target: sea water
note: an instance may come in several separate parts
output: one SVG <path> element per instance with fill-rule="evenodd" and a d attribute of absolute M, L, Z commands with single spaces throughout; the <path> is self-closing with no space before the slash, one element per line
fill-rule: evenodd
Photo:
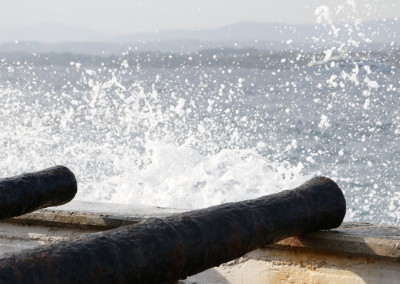
<path fill-rule="evenodd" d="M 273 53 L 274 65 L 242 67 L 235 63 L 238 59 L 222 49 L 200 64 L 190 64 L 199 53 L 178 55 L 187 59 L 177 67 L 155 66 L 143 66 L 131 60 L 132 54 L 82 61 L 78 60 L 61 63 L 63 55 L 34 55 L 9 58 L 4 55 L 0 60 L 0 170 L 3 177 L 40 169 L 59 164 L 69 167 L 77 176 L 79 187 L 77 199 L 94 201 L 137 204 L 181 208 L 200 208 L 222 203 L 253 198 L 295 187 L 313 176 L 323 175 L 334 179 L 344 191 L 348 206 L 347 220 L 394 224 L 400 225 L 400 148 L 400 73 L 399 54 L 388 45 L 373 51 L 369 49 L 357 51 L 357 43 L 368 43 L 367 35 L 358 35 L 348 40 L 334 40 L 321 49 L 308 51 L 288 46 L 289 51 Z M 321 21 L 325 18 L 333 39 L 339 32 L 330 20 L 327 7 L 321 7 L 315 11 Z M 254 49 L 241 54 L 243 62 L 248 62 Z M 229 58 L 228 62 L 211 64 L 223 59 Z M 149 56 L 150 60 L 160 59 L 154 54 Z"/>

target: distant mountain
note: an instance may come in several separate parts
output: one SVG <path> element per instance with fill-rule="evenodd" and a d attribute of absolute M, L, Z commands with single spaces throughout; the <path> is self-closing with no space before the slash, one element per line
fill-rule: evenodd
<path fill-rule="evenodd" d="M 157 42 L 183 40 L 194 40 L 203 42 L 228 41 L 251 41 L 255 42 L 259 41 L 272 42 L 292 42 L 300 44 L 306 44 L 315 43 L 315 38 L 333 39 L 335 37 L 339 40 L 346 38 L 359 39 L 363 36 L 369 37 L 377 42 L 383 42 L 400 41 L 400 21 L 392 19 L 367 22 L 357 26 L 346 23 L 341 23 L 336 25 L 337 35 L 333 35 L 333 27 L 328 25 L 319 25 L 315 24 L 301 25 L 293 25 L 282 23 L 243 22 L 213 29 L 201 30 L 173 30 L 150 33 L 138 33 L 129 35 L 125 35 L 113 38 L 112 41 L 123 42 L 134 42 L 138 41 L 147 42 Z"/>
<path fill-rule="evenodd" d="M 72 42 L 83 42 L 104 41 L 108 41 L 109 39 L 106 35 L 90 29 L 66 26 L 55 23 L 48 23 L 44 24 L 39 24 L 26 27 L 0 29 L 0 42 L 34 42 L 49 43 Z"/>
<path fill-rule="evenodd" d="M 328 46 L 337 45 L 341 43 L 353 44 L 354 48 L 379 47 L 384 43 L 386 46 L 391 44 L 396 46 L 400 45 L 400 24 L 398 20 L 392 19 L 367 22 L 360 25 L 340 23 L 335 26 L 311 24 L 307 25 L 291 25 L 283 23 L 242 22 L 218 28 L 201 30 L 171 30 L 149 33 L 139 33 L 124 35 L 116 37 L 110 37 L 92 30 L 69 27 L 55 24 L 43 25 L 38 25 L 27 28 L 6 29 L 0 30 L 0 52 L 35 52 L 39 53 L 50 52 L 64 52 L 102 55 L 119 54 L 131 49 L 138 51 L 191 52 L 201 49 L 228 47 L 233 48 L 251 48 L 277 50 L 281 50 L 297 48 L 306 49 L 324 48 Z"/>
<path fill-rule="evenodd" d="M 160 41 L 193 40 L 204 42 L 227 41 L 266 41 L 271 42 L 284 40 L 295 37 L 295 40 L 302 41 L 302 33 L 312 34 L 315 25 L 304 25 L 292 26 L 280 23 L 239 22 L 228 26 L 211 29 L 201 30 L 172 30 L 150 33 L 140 33 L 128 35 L 125 35 L 113 38 L 114 41 L 123 42 L 128 42 L 143 41 L 147 42 Z M 300 33 L 296 33 L 296 31 L 300 31 Z"/>

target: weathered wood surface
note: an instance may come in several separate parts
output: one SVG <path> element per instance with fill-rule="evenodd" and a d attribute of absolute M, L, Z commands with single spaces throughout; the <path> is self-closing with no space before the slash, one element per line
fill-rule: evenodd
<path fill-rule="evenodd" d="M 345 214 L 345 201 L 342 191 L 332 180 L 320 177 L 311 180 L 295 189 L 247 201 L 227 204 L 179 214 L 164 218 L 154 218 L 138 224 L 90 235 L 71 241 L 65 241 L 24 252 L 0 260 L 0 280 L 4 283 L 173 283 L 177 280 L 237 258 L 258 247 L 278 241 L 287 237 L 300 235 L 315 230 L 336 228 L 341 224 Z"/>
<path fill-rule="evenodd" d="M 0 179 L 0 219 L 8 218 L 15 216 L 19 216 L 36 210 L 42 208 L 64 204 L 73 199 L 77 191 L 77 183 L 74 174 L 67 168 L 63 166 L 56 166 L 38 172 L 28 173 L 13 177 Z"/>

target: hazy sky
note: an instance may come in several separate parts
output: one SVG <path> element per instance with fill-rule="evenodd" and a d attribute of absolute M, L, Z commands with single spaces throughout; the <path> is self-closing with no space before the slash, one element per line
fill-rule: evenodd
<path fill-rule="evenodd" d="M 217 27 L 241 21 L 279 22 L 298 23 L 311 23 L 316 21 L 315 11 L 318 6 L 326 5 L 329 9 L 331 16 L 336 19 L 351 17 L 361 18 L 365 20 L 386 17 L 391 18 L 400 17 L 400 0 L 270 0 L 167 0 L 163 1 L 147 0 L 142 1 L 128 0 L 39 0 L 16 0 L 8 1 L 2 0 L 0 6 L 2 13 L 0 20 L 0 29 L 14 27 L 26 26 L 43 23 L 57 23 L 69 26 L 89 28 L 110 35 L 118 35 L 137 32 L 144 32 L 169 29 L 201 29 Z"/>

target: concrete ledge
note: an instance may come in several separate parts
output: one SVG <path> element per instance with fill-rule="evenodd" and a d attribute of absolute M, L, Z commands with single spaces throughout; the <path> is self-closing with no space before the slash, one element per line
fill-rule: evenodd
<path fill-rule="evenodd" d="M 282 249 L 307 249 L 311 251 L 321 251 L 334 253 L 344 255 L 352 255 L 372 257 L 379 257 L 388 258 L 400 261 L 400 228 L 391 226 L 381 225 L 376 225 L 365 223 L 344 223 L 339 229 L 318 232 L 314 232 L 298 237 L 288 238 L 269 246 Z"/>
<path fill-rule="evenodd" d="M 52 226 L 70 228 L 74 228 L 91 229 L 101 231 L 116 228 L 122 226 L 135 224 L 149 218 L 161 218 L 176 213 L 187 211 L 187 210 L 145 206 L 135 206 L 120 204 L 73 201 L 65 205 L 44 209 L 20 216 L 3 220 L 3 222 L 13 223 L 28 224 L 44 226 Z"/>
<path fill-rule="evenodd" d="M 90 202 L 74 201 L 66 205 L 41 210 L 21 216 L 8 219 L 1 221 L 4 223 L 15 223 L 40 226 L 48 226 L 64 228 L 74 228 L 85 229 L 89 232 L 106 230 L 116 228 L 122 226 L 135 224 L 149 218 L 161 218 L 176 213 L 180 213 L 188 210 L 145 206 L 136 206 L 106 203 L 98 203 Z M 267 247 L 280 249 L 299 250 L 306 249 L 311 251 L 328 252 L 343 255 L 350 255 L 388 258 L 400 261 L 400 228 L 391 226 L 362 223 L 344 223 L 341 227 L 333 230 L 308 233 L 302 236 L 285 239 Z"/>
<path fill-rule="evenodd" d="M 370 284 L 399 283 L 400 275 L 400 231 L 398 227 L 360 223 L 344 223 L 340 228 L 328 231 L 314 232 L 298 237 L 287 238 L 276 243 L 253 251 L 240 258 L 196 275 L 180 282 L 187 284 L 235 284 L 250 283 L 254 284 L 269 283 L 295 284 L 300 283 L 314 283 L 351 284 L 366 283 Z"/>
<path fill-rule="evenodd" d="M 397 283 L 400 278 L 400 228 L 391 226 L 360 223 L 345 223 L 340 227 L 334 230 L 315 232 L 309 233 L 299 237 L 288 238 L 249 253 L 238 259 L 180 281 L 182 283 L 217 283 L 221 284 L 250 283 L 348 283 Z M 68 205 L 40 210 L 26 215 L 0 221 L 0 256 L 44 244 L 67 239 L 84 234 L 111 229 L 127 225 L 135 224 L 149 218 L 161 218 L 176 213 L 180 213 L 187 210 L 142 206 L 137 206 L 73 201 Z"/>
<path fill-rule="evenodd" d="M 330 253 L 312 252 L 308 250 L 291 250 L 272 248 L 266 248 L 258 249 L 236 260 L 221 265 L 221 266 L 210 269 L 181 281 L 179 283 L 192 284 L 241 284 L 245 283 L 258 284 L 273 283 L 288 284 L 306 284 L 310 283 L 351 284 L 389 284 L 399 283 L 400 275 L 400 266 L 398 262 L 391 260 L 379 258 L 372 258 L 356 256 L 346 256 Z"/>

